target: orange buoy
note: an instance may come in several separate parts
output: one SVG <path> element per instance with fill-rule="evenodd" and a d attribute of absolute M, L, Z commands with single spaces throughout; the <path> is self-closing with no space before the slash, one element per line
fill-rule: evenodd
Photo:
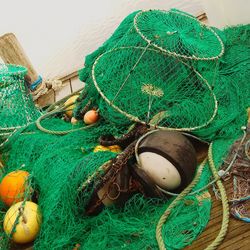
<path fill-rule="evenodd" d="M 91 110 L 87 112 L 86 113 L 84 116 L 84 122 L 87 124 L 92 124 L 96 123 L 99 118 L 99 115 L 97 111 L 95 110 Z"/>
<path fill-rule="evenodd" d="M 2 180 L 0 186 L 0 197 L 1 199 L 7 206 L 11 206 L 13 204 L 23 200 L 26 187 L 26 182 L 28 178 L 29 174 L 27 171 L 19 170 L 10 173 L 5 176 Z"/>

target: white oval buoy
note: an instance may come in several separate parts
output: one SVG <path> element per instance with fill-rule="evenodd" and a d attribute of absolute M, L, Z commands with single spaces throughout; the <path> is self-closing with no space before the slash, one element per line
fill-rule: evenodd
<path fill-rule="evenodd" d="M 152 152 L 144 152 L 139 155 L 140 165 L 140 166 L 155 183 L 160 187 L 166 190 L 173 190 L 179 187 L 181 183 L 181 177 L 178 171 L 174 165 L 172 163 L 162 156 L 156 153 Z"/>
<path fill-rule="evenodd" d="M 194 176 L 197 164 L 196 152 L 194 147 L 187 137 L 183 135 L 179 132 L 173 131 L 158 131 L 158 130 L 148 135 L 139 143 L 138 150 L 139 164 L 141 168 L 155 183 L 158 187 L 172 192 L 179 193 L 191 182 Z"/>

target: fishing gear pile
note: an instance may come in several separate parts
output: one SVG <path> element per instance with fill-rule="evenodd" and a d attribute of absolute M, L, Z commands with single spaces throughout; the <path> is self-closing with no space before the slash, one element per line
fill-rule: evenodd
<path fill-rule="evenodd" d="M 181 249 L 190 244 L 202 233 L 208 223 L 212 204 L 208 187 L 217 184 L 222 197 L 225 219 L 229 213 L 224 189 L 218 173 L 231 145 L 243 135 L 242 128 L 247 122 L 247 109 L 250 105 L 250 93 L 248 85 L 250 60 L 249 46 L 250 30 L 249 25 L 229 28 L 222 31 L 206 26 L 189 14 L 174 9 L 169 11 L 152 10 L 135 12 L 126 17 L 110 38 L 98 49 L 86 58 L 84 68 L 79 71 L 79 77 L 86 85 L 83 90 L 73 95 L 70 100 L 58 102 L 42 114 L 33 108 L 26 110 L 27 101 L 23 106 L 16 91 L 8 99 L 10 112 L 14 112 L 12 108 L 16 101 L 23 108 L 4 123 L 14 120 L 19 124 L 12 124 L 7 126 L 21 126 L 20 131 L 1 152 L 4 167 L 1 179 L 0 196 L 1 220 L 4 226 L 0 234 L 0 248 L 7 249 L 12 245 L 32 241 L 35 249 L 159 249 Z M 191 141 L 190 150 L 194 156 L 200 150 L 194 145 L 199 144 L 206 149 L 205 156 L 195 159 L 195 169 L 192 165 L 192 174 L 181 190 L 175 189 L 166 190 L 157 184 L 143 172 L 139 160 L 145 140 L 160 131 L 177 133 Z M 219 245 L 225 235 L 228 221 L 223 219 L 223 231 L 211 245 L 212 249 Z M 33 234 L 28 239 L 20 232 L 24 223 Z M 16 178 L 17 185 L 11 189 L 5 188 L 10 177 Z M 6 106 L 0 101 L 0 115 L 5 114 L 10 115 Z M 13 85 L 16 79 L 9 66 L 7 66 Z M 26 225 L 34 217 L 38 218 L 35 226 Z M 7 216 L 9 209 L 13 209 L 14 221 Z M 19 122 L 14 116 L 33 119 Z M 4 85 L 0 93 L 7 90 L 10 85 Z M 25 76 L 24 72 L 20 77 L 20 85 Z M 3 74 L 0 70 L 0 78 L 3 82 Z M 28 96 L 27 92 L 23 92 L 21 96 Z M 13 208 L 14 203 L 19 205 Z"/>

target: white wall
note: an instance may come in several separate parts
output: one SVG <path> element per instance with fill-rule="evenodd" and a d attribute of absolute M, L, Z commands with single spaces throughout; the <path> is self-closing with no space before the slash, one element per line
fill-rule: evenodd
<path fill-rule="evenodd" d="M 236 25 L 241 24 L 246 24 L 250 23 L 250 0 L 203 0 L 202 2 L 204 6 L 205 11 L 208 17 L 209 22 L 208 23 L 212 26 L 219 27 L 217 28 L 222 28 L 228 26 Z"/>
<path fill-rule="evenodd" d="M 0 0 L 0 35 L 9 32 L 15 33 L 38 72 L 44 76 L 49 77 L 62 76 L 67 74 L 82 67 L 84 62 L 84 57 L 91 52 L 99 47 L 112 33 L 121 21 L 130 13 L 139 9 L 161 9 L 178 8 L 195 15 L 201 14 L 203 10 L 201 6 L 200 0 L 105 0 L 22 0 Z"/>

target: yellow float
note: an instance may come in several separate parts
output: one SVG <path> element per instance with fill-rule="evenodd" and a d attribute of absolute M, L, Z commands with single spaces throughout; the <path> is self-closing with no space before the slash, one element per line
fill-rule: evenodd
<path fill-rule="evenodd" d="M 116 145 L 108 146 L 97 145 L 94 149 L 94 152 L 105 151 L 110 151 L 116 153 L 120 153 L 122 151 L 120 147 L 121 146 Z"/>
<path fill-rule="evenodd" d="M 65 107 L 67 111 L 65 112 L 68 117 L 71 118 L 73 115 L 73 110 L 75 107 L 75 103 L 77 99 L 79 96 L 80 95 L 75 95 L 71 97 L 64 103 L 64 107 Z"/>
<path fill-rule="evenodd" d="M 12 238 L 12 239 L 15 243 L 22 244 L 28 243 L 33 241 L 39 233 L 41 221 L 41 215 L 38 209 L 38 205 L 32 202 L 28 201 L 24 204 L 21 202 L 17 203 L 10 207 L 6 214 L 4 218 L 4 225 L 3 223 L 5 233 Z M 11 235 L 13 230 L 15 230 L 14 231 L 13 235 Z"/>

